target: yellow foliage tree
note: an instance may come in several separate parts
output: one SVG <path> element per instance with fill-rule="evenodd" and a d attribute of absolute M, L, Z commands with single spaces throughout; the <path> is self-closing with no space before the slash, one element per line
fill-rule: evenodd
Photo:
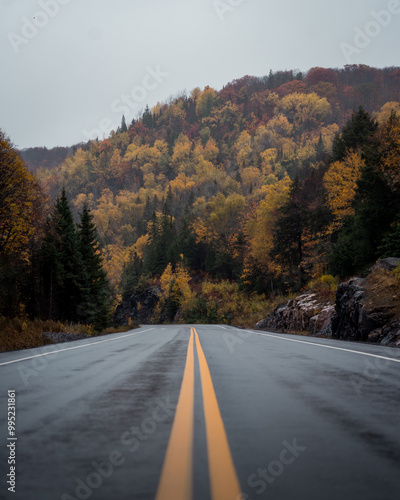
<path fill-rule="evenodd" d="M 384 176 L 386 181 L 392 190 L 398 190 L 400 186 L 400 113 L 396 114 L 394 110 L 389 118 L 379 129 L 380 147 L 383 156 L 380 168 Z"/>
<path fill-rule="evenodd" d="M 331 165 L 324 177 L 324 184 L 326 189 L 328 205 L 336 219 L 329 230 L 334 231 L 341 227 L 345 217 L 355 214 L 352 206 L 352 202 L 354 198 L 357 186 L 357 182 L 361 175 L 361 170 L 366 165 L 359 152 L 355 151 L 350 151 L 343 162 L 336 162 Z"/>
<path fill-rule="evenodd" d="M 193 165 L 191 159 L 192 144 L 189 138 L 185 135 L 181 134 L 176 141 L 173 149 L 173 153 L 171 163 L 178 171 L 189 175 L 192 173 Z"/>
<path fill-rule="evenodd" d="M 320 97 L 314 93 L 307 94 L 293 93 L 285 97 L 278 103 L 277 110 L 284 114 L 290 122 L 296 127 L 315 127 L 331 113 L 331 106 L 325 97 Z"/>
<path fill-rule="evenodd" d="M 28 171 L 11 143 L 0 129 L 0 258 L 8 255 L 29 260 L 29 250 L 28 243 L 36 231 L 35 222 L 40 215 L 38 204 L 44 199 L 33 175 Z"/>
<path fill-rule="evenodd" d="M 288 201 L 290 192 L 291 182 L 289 177 L 286 176 L 281 180 L 272 185 L 266 185 L 263 189 L 265 197 L 259 204 L 255 211 L 254 215 L 250 217 L 246 225 L 246 231 L 249 244 L 249 254 L 258 264 L 261 268 L 275 270 L 274 264 L 270 256 L 270 253 L 273 247 L 273 238 L 275 231 L 275 227 L 279 214 L 279 209 Z"/>
<path fill-rule="evenodd" d="M 193 225 L 196 236 L 197 242 L 204 241 L 219 250 L 223 249 L 228 253 L 234 253 L 234 242 L 241 227 L 241 222 L 243 213 L 245 206 L 245 198 L 238 194 L 234 193 L 226 197 L 220 193 L 210 200 L 205 207 L 205 213 L 195 221 Z"/>
<path fill-rule="evenodd" d="M 252 152 L 252 140 L 250 135 L 247 131 L 243 131 L 239 136 L 235 144 L 235 148 L 237 152 L 237 157 L 236 155 L 237 162 L 240 168 L 245 168 L 250 165 L 251 158 Z"/>
<path fill-rule="evenodd" d="M 196 114 L 202 118 L 208 117 L 213 109 L 216 105 L 218 100 L 216 92 L 207 85 L 204 90 L 199 94 L 196 100 Z"/>
<path fill-rule="evenodd" d="M 376 118 L 379 123 L 384 123 L 388 121 L 393 111 L 398 117 L 399 115 L 400 118 L 400 103 L 396 101 L 391 101 L 393 102 L 388 102 L 382 106 L 381 110 L 378 112 L 374 113 L 374 117 Z"/>

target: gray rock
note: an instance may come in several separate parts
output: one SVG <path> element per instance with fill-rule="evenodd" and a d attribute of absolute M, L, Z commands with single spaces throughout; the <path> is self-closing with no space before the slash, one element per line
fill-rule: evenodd
<path fill-rule="evenodd" d="M 314 335 L 330 335 L 331 329 L 330 325 L 332 316 L 334 311 L 334 304 L 322 304 L 318 302 L 316 294 L 311 291 L 289 300 L 287 304 L 281 304 L 277 306 L 271 314 L 256 325 L 257 329 L 277 331 L 309 331 Z"/>
<path fill-rule="evenodd" d="M 389 257 L 379 260 L 371 269 L 371 271 L 378 269 L 383 269 L 387 271 L 392 271 L 397 268 L 400 264 L 400 258 Z"/>
<path fill-rule="evenodd" d="M 42 335 L 53 343 L 61 343 L 73 341 L 91 337 L 89 335 L 74 333 L 60 332 L 54 333 L 56 332 L 43 332 L 43 334 Z"/>

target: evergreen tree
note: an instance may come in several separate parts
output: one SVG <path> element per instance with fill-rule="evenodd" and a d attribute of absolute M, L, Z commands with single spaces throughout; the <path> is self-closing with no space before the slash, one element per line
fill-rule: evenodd
<path fill-rule="evenodd" d="M 378 125 L 376 121 L 372 119 L 369 113 L 365 111 L 361 105 L 358 111 L 352 115 L 352 117 L 343 128 L 341 134 L 336 135 L 332 147 L 331 162 L 342 161 L 349 150 L 362 149 L 366 154 L 370 142 L 377 129 Z"/>
<path fill-rule="evenodd" d="M 146 105 L 145 109 L 142 116 L 142 123 L 148 128 L 152 128 L 153 126 L 153 116 L 151 111 L 150 110 L 148 105 Z"/>
<path fill-rule="evenodd" d="M 86 273 L 88 288 L 85 298 L 86 306 L 85 308 L 86 320 L 89 324 L 93 324 L 97 330 L 102 330 L 108 325 L 110 313 L 110 290 L 105 272 L 102 265 L 102 260 L 97 237 L 97 231 L 91 214 L 87 204 L 85 203 L 80 217 L 81 221 L 79 226 L 79 248 Z"/>
<path fill-rule="evenodd" d="M 302 266 L 304 246 L 303 243 L 305 229 L 308 225 L 308 215 L 306 209 L 301 199 L 301 187 L 299 179 L 297 177 L 293 182 L 291 189 L 289 201 L 280 209 L 280 216 L 277 222 L 276 230 L 274 236 L 274 246 L 270 255 L 285 268 L 290 276 L 298 278 L 300 287 L 304 284 L 305 280 L 304 270 Z"/>
<path fill-rule="evenodd" d="M 395 257 L 400 258 L 400 214 L 398 214 L 395 221 L 391 224 L 390 229 L 383 239 L 381 245 L 378 249 L 381 258 L 390 257 Z"/>
<path fill-rule="evenodd" d="M 179 255 L 183 255 L 186 262 L 189 268 L 200 270 L 202 265 L 201 251 L 200 246 L 196 243 L 196 239 L 195 235 L 191 229 L 192 216 L 189 203 L 185 207 L 183 215 L 181 220 L 177 238 L 176 253 Z"/>
<path fill-rule="evenodd" d="M 50 318 L 75 322 L 81 320 L 85 314 L 84 309 L 85 298 L 88 292 L 88 280 L 80 249 L 79 238 L 74 224 L 73 217 L 64 188 L 61 195 L 56 201 L 53 213 L 47 221 L 44 241 L 42 247 L 43 273 L 46 308 Z"/>
<path fill-rule="evenodd" d="M 147 247 L 145 258 L 145 268 L 146 272 L 152 275 L 156 275 L 161 274 L 169 263 L 175 264 L 177 260 L 176 243 L 177 235 L 174 221 L 169 211 L 166 203 L 164 203 L 162 214 L 158 216 L 154 213 L 149 226 L 149 243 Z"/>
<path fill-rule="evenodd" d="M 380 255 L 379 248 L 385 235 L 389 230 L 395 214 L 395 207 L 391 191 L 380 172 L 374 166 L 368 165 L 363 170 L 361 179 L 359 180 L 354 202 L 355 216 L 349 217 L 341 232 L 338 241 L 333 246 L 329 261 L 330 268 L 333 273 L 343 277 L 364 271 L 378 259 Z"/>
<path fill-rule="evenodd" d="M 135 250 L 133 253 L 131 253 L 127 264 L 125 264 L 122 275 L 120 288 L 122 293 L 123 299 L 127 299 L 131 295 L 137 290 L 141 277 L 143 273 L 143 260 L 139 256 Z"/>
<path fill-rule="evenodd" d="M 121 122 L 121 127 L 120 125 L 119 131 L 123 133 L 128 131 L 127 125 L 126 122 L 125 116 L 123 114 Z"/>

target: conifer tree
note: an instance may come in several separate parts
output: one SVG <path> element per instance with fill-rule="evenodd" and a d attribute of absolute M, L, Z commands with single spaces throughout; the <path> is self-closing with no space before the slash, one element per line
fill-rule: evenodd
<path fill-rule="evenodd" d="M 123 298 L 126 299 L 135 292 L 139 284 L 140 278 L 143 273 L 143 262 L 135 250 L 130 256 L 127 264 L 125 264 L 122 275 L 120 288 L 122 293 Z"/>
<path fill-rule="evenodd" d="M 125 117 L 123 114 L 121 122 L 120 131 L 121 132 L 123 133 L 128 131 Z"/>
<path fill-rule="evenodd" d="M 74 224 L 73 217 L 64 188 L 61 195 L 57 200 L 52 214 L 47 222 L 44 241 L 42 247 L 42 255 L 44 271 L 44 282 L 47 310 L 51 319 L 56 319 L 75 322 L 81 320 L 84 315 L 84 301 L 88 291 L 88 281 L 80 250 L 79 238 Z"/>
<path fill-rule="evenodd" d="M 285 268 L 290 275 L 298 276 L 300 288 L 304 283 L 304 271 L 302 267 L 304 248 L 304 233 L 308 224 L 308 214 L 306 208 L 302 202 L 301 186 L 298 177 L 293 182 L 291 189 L 289 201 L 279 210 L 280 216 L 277 222 L 274 237 L 274 246 L 271 252 L 271 256 Z"/>
<path fill-rule="evenodd" d="M 88 289 L 85 299 L 86 307 L 85 309 L 87 322 L 94 325 L 98 331 L 103 329 L 109 324 L 110 306 L 110 291 L 105 272 L 102 265 L 102 260 L 97 237 L 97 231 L 91 214 L 87 204 L 85 203 L 80 214 L 79 235 L 79 248 L 86 273 Z"/>
<path fill-rule="evenodd" d="M 371 118 L 370 114 L 364 110 L 364 109 L 361 105 L 357 112 L 353 114 L 351 118 L 344 127 L 341 133 L 336 136 L 333 143 L 332 148 L 331 162 L 342 161 L 350 150 L 362 149 L 366 154 L 368 144 L 375 133 L 378 126 L 377 122 Z"/>

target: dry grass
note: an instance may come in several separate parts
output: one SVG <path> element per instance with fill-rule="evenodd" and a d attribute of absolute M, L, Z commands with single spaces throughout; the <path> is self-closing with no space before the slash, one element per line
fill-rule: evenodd
<path fill-rule="evenodd" d="M 44 338 L 42 334 L 43 330 L 38 322 L 31 322 L 16 318 L 12 319 L 0 318 L 0 351 L 8 351 L 42 346 L 51 343 L 50 341 Z"/>
<path fill-rule="evenodd" d="M 330 275 L 324 275 L 315 279 L 314 279 L 307 284 L 305 291 L 310 289 L 316 294 L 316 298 L 320 303 L 329 302 L 334 303 L 336 299 L 336 294 L 337 288 L 339 284 L 339 279 Z"/>
<path fill-rule="evenodd" d="M 367 297 L 366 304 L 368 309 L 381 311 L 385 313 L 390 314 L 394 317 L 400 317 L 400 274 L 397 270 L 393 271 L 387 271 L 380 268 L 375 268 L 367 278 Z"/>
<path fill-rule="evenodd" d="M 37 320 L 32 321 L 22 318 L 9 319 L 0 317 L 0 352 L 26 349 L 51 344 L 50 340 L 45 338 L 41 333 L 46 332 L 80 334 L 94 336 L 99 334 L 95 331 L 92 325 L 72 324 L 65 324 L 49 320 L 45 321 Z M 108 328 L 100 333 L 100 335 L 125 332 L 134 328 L 133 326 L 124 326 L 122 327 Z"/>

